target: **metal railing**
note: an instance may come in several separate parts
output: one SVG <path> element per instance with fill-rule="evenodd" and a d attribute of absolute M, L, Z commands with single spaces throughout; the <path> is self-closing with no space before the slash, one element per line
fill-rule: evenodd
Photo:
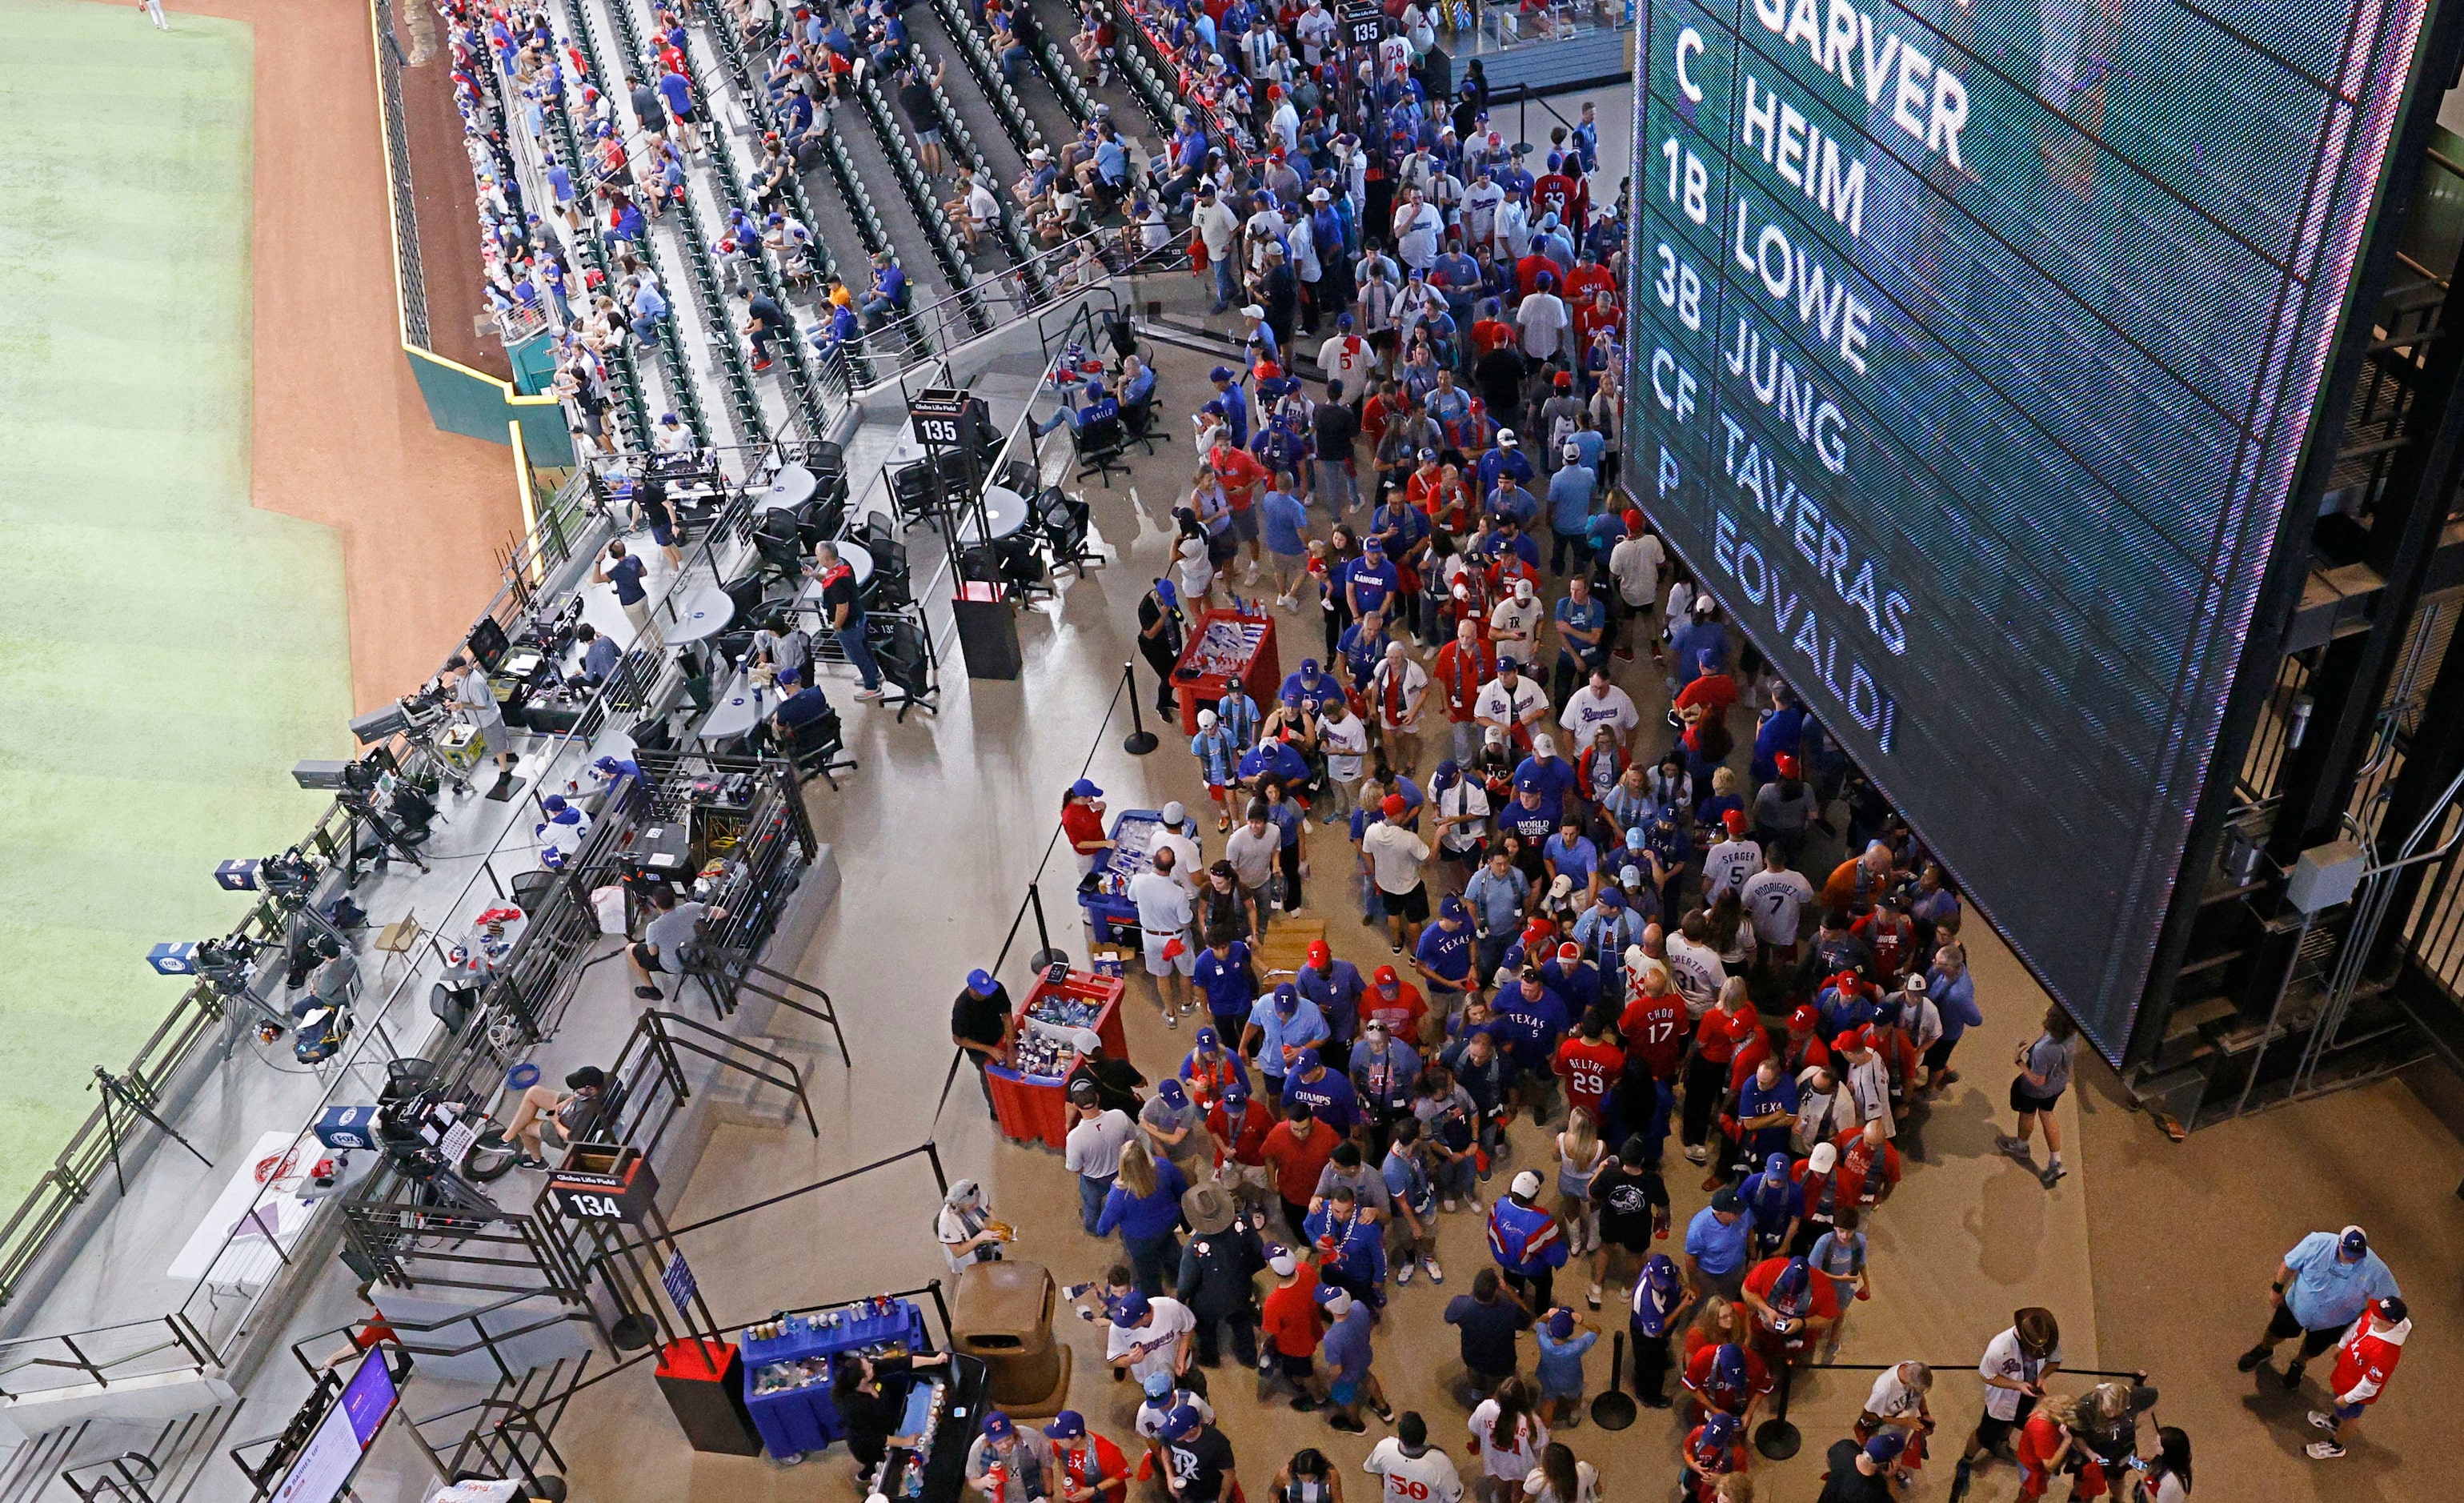
<path fill-rule="evenodd" d="M 480 618 L 511 630 L 543 590 L 576 584 L 580 567 L 615 531 L 594 498 L 589 472 L 579 471 L 539 509 L 534 524 L 504 555 L 503 584 Z M 190 1313 L 208 1289 L 200 1278 L 168 1315 L 0 1342 L 0 1380 L 32 1367 L 79 1370 L 83 1381 L 105 1382 L 118 1368 L 178 1346 L 189 1360 L 171 1362 L 172 1369 L 203 1364 L 184 1339 L 218 1361 L 224 1354 Z M 114 1144 L 99 1102 L 0 1229 L 0 1303 L 5 1305 L 113 1162 Z M 187 987 L 162 1023 L 136 1052 L 122 1076 L 149 1106 L 161 1100 L 165 1088 L 223 1036 L 231 1003 L 215 985 L 201 979 Z M 712 526 L 692 560 L 724 581 L 728 560 L 749 554 L 750 500 L 740 492 Z M 615 675 L 583 707 L 574 730 L 546 737 L 539 764 L 551 766 L 563 751 L 618 713 L 623 675 Z M 325 869 L 346 858 L 353 835 L 349 811 L 339 802 L 327 807 L 299 846 Z M 355 1072 L 368 1068 L 385 1032 L 363 1027 L 337 1061 L 323 1105 L 348 1088 L 353 1099 L 370 1093 L 355 1086 Z M 469 853 L 477 865 L 443 913 L 462 913 L 520 824 L 513 821 L 485 850 Z M 268 895 L 231 932 L 253 939 L 276 938 L 289 919 Z M 381 1001 L 358 1003 L 362 1016 L 380 1020 L 424 974 L 417 965 L 407 968 Z M 744 471 L 736 480 L 753 481 L 775 457 L 775 448 L 726 453 Z M 653 607 L 655 616 L 672 623 L 688 570 L 681 570 Z M 280 1286 L 277 1279 L 252 1295 L 252 1307 Z M 247 1331 L 253 1323 L 243 1315 L 234 1329 Z M 160 1363 L 138 1376 L 165 1370 Z"/>
<path fill-rule="evenodd" d="M 394 30 L 391 0 L 371 0 L 376 57 L 392 195 L 399 315 L 404 343 L 429 349 L 429 332 L 418 235 L 416 201 L 413 187 L 401 77 L 403 62 Z"/>
<path fill-rule="evenodd" d="M 1038 317 L 1121 277 L 1162 274 L 1187 265 L 1187 248 L 1177 235 L 1161 249 L 1150 250 L 1124 239 L 1135 227 L 1097 229 L 1038 254 L 1028 262 L 1039 271 L 1047 292 L 1041 298 L 1028 295 L 1016 268 L 983 277 L 973 287 L 922 306 L 867 338 L 875 374 L 868 392 L 897 385 L 915 371 L 939 365 L 967 343 L 1000 334 L 1023 319 Z M 990 322 L 979 329 L 973 307 L 981 305 Z M 1116 289 L 1111 295 L 1115 308 L 1121 300 Z"/>

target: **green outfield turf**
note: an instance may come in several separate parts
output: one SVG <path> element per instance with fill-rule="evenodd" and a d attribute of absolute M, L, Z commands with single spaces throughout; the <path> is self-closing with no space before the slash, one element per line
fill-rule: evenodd
<path fill-rule="evenodd" d="M 216 860 L 277 851 L 307 829 L 322 801 L 293 786 L 286 770 L 298 757 L 335 754 L 350 706 L 341 549 L 327 529 L 251 508 L 252 32 L 242 24 L 180 15 L 160 34 L 130 5 L 4 0 L 0 23 L 0 403 L 8 443 L 0 453 L 0 1220 L 4 1220 L 92 1107 L 92 1067 L 123 1068 L 182 989 L 144 964 L 150 943 L 221 933 L 246 906 L 211 880 Z"/>

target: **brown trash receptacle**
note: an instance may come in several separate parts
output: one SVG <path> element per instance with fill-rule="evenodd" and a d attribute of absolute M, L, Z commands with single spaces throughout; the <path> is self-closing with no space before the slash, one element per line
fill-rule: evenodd
<path fill-rule="evenodd" d="M 1066 1405 L 1071 1352 L 1054 1339 L 1051 1323 L 1058 1289 L 1045 1268 L 1034 1263 L 1006 1259 L 969 1265 L 959 1275 L 952 1310 L 953 1346 L 957 1352 L 980 1359 L 988 1365 L 988 1400 L 1016 1418 L 1046 1418 Z"/>

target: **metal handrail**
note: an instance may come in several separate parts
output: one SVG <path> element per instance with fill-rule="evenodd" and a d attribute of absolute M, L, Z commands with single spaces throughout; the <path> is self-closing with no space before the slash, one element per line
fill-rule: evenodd
<path fill-rule="evenodd" d="M 898 385 L 906 375 L 946 360 L 951 352 L 969 343 L 998 335 L 1025 319 L 1038 316 L 1092 289 L 1093 283 L 1064 287 L 1052 277 L 1053 293 L 1040 301 L 1022 297 L 1009 272 L 1003 272 L 996 287 L 989 279 L 961 294 L 954 294 L 913 310 L 868 338 L 875 358 L 874 380 L 859 396 Z M 1094 230 L 1040 254 L 1032 260 L 1066 268 L 1093 248 L 1107 279 L 1167 272 L 1186 263 L 1186 247 L 1177 238 L 1164 247 L 1123 259 L 1116 248 L 1122 234 L 1121 226 Z M 1002 309 L 981 332 L 954 316 L 969 297 L 986 298 Z M 907 342 L 894 366 L 885 359 L 900 338 Z M 957 338 L 947 337 L 954 324 L 963 330 Z"/>
<path fill-rule="evenodd" d="M 402 59 L 394 34 L 391 0 L 372 0 L 372 22 L 377 37 L 378 70 L 394 208 L 393 222 L 400 320 L 404 343 L 426 350 L 430 342 L 418 239 L 416 200 L 412 183 L 407 122 L 401 81 Z"/>

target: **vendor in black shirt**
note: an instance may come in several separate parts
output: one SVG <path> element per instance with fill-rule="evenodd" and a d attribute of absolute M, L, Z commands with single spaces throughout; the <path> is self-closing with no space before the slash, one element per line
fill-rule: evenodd
<path fill-rule="evenodd" d="M 1184 643 L 1177 591 L 1171 582 L 1158 577 L 1138 603 L 1139 652 L 1157 679 L 1155 712 L 1169 721 L 1178 716 L 1177 700 L 1171 676 Z"/>
<path fill-rule="evenodd" d="M 1232 1495 L 1237 1487 L 1234 1453 L 1230 1443 L 1212 1426 L 1204 1422 L 1196 1408 L 1185 1404 L 1175 1408 L 1164 1420 L 1161 1431 L 1168 1467 L 1165 1482 L 1175 1503 L 1217 1503 Z"/>
<path fill-rule="evenodd" d="M 890 1445 L 912 1449 L 921 1438 L 897 1434 L 914 1381 L 914 1368 L 947 1365 L 947 1353 L 914 1357 L 869 1357 L 851 1353 L 837 1359 L 832 1374 L 832 1398 L 851 1455 L 858 1461 L 867 1490 L 875 1486 Z"/>
<path fill-rule="evenodd" d="M 952 1042 L 968 1056 L 969 1061 L 977 1070 L 989 1111 L 994 1107 L 988 1079 L 982 1074 L 989 1064 L 1001 1062 L 1008 1039 L 1014 1006 L 1004 987 L 988 972 L 979 968 L 972 972 L 954 1004 L 951 1018 Z"/>
<path fill-rule="evenodd" d="M 1147 1079 L 1128 1060 L 1104 1057 L 1100 1038 L 1092 1028 L 1081 1028 L 1069 1042 L 1082 1058 L 1067 1077 L 1072 1099 L 1079 1094 L 1077 1089 L 1082 1081 L 1093 1087 L 1100 1110 L 1119 1110 L 1134 1119 L 1144 1102 L 1140 1091 Z"/>

